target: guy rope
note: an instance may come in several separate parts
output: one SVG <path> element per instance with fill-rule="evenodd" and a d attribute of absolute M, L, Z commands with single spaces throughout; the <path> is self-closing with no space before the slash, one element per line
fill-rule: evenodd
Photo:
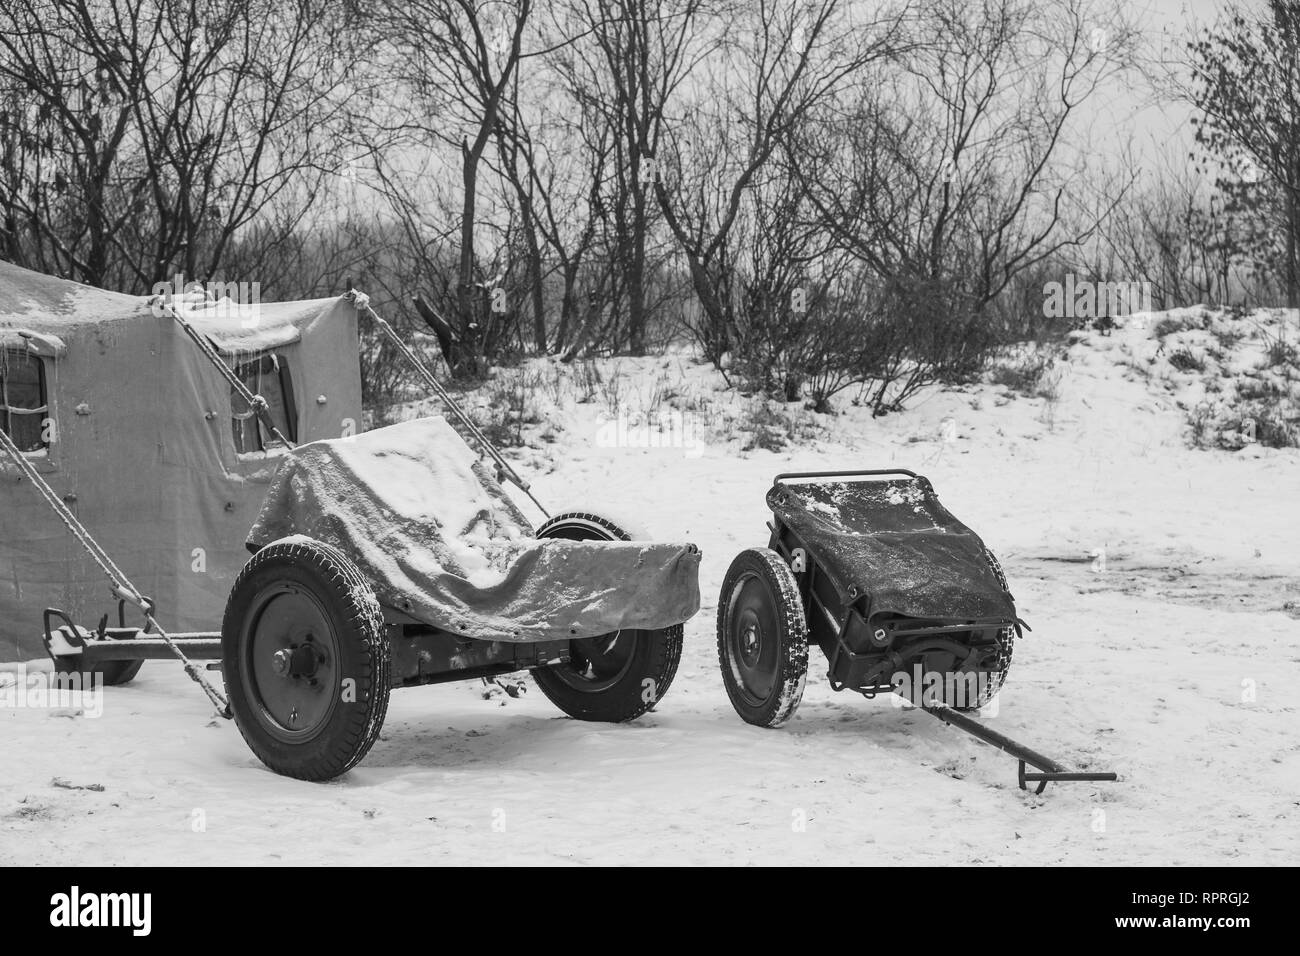
<path fill-rule="evenodd" d="M 94 539 L 67 505 L 50 486 L 4 430 L 0 429 L 0 446 L 23 474 L 28 478 L 69 530 L 110 580 L 112 595 L 136 607 L 142 612 L 148 627 L 160 637 L 183 666 L 186 673 L 202 688 L 221 716 L 229 719 L 232 715 L 228 701 L 205 677 L 199 667 L 191 661 L 156 620 L 154 603 L 132 584 L 103 548 Z"/>
<path fill-rule="evenodd" d="M 408 345 L 397 334 L 390 324 L 371 308 L 368 295 L 351 288 L 346 295 L 352 302 L 359 313 L 366 315 L 407 360 L 439 399 L 493 461 L 497 470 L 498 481 L 507 478 L 514 484 L 549 518 L 550 513 L 531 492 L 529 484 L 522 479 L 506 460 L 500 451 L 465 412 Z"/>
<path fill-rule="evenodd" d="M 163 310 L 172 317 L 186 335 L 191 339 L 210 362 L 249 406 L 261 424 L 273 438 L 289 448 L 296 447 L 275 426 L 266 400 L 260 395 L 254 394 L 227 363 L 221 357 L 206 336 L 200 332 L 170 304 L 161 297 L 156 297 L 151 304 L 154 308 Z"/>
<path fill-rule="evenodd" d="M 204 675 L 201 669 L 190 660 L 156 619 L 154 602 L 135 587 L 6 433 L 0 430 L 0 445 L 19 469 L 25 475 L 108 578 L 114 596 L 140 610 L 146 622 L 146 632 L 156 633 L 183 666 L 185 671 L 203 690 L 222 716 L 229 719 L 232 715 L 228 700 Z M 247 404 L 270 435 L 287 447 L 294 447 L 275 425 L 265 398 L 251 391 L 235 372 L 221 357 L 208 339 L 191 324 L 180 312 L 161 296 L 151 301 L 151 307 L 171 317 Z"/>

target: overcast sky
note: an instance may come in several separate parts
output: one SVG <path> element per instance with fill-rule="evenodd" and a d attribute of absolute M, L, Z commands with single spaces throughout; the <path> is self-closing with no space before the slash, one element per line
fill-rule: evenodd
<path fill-rule="evenodd" d="M 1158 161 L 1162 155 L 1185 156 L 1193 144 L 1193 131 L 1190 125 L 1192 110 L 1188 104 L 1156 100 L 1154 89 L 1141 84 L 1125 82 L 1106 91 L 1096 104 L 1097 114 L 1092 133 L 1094 140 L 1112 130 L 1116 141 L 1131 140 L 1138 156 Z M 1147 48 L 1154 56 L 1162 50 L 1174 50 L 1181 56 L 1186 42 L 1197 28 L 1212 25 L 1222 10 L 1232 5 L 1262 10 L 1266 4 L 1261 0 L 1247 0 L 1231 5 L 1220 0 L 1141 0 L 1130 9 L 1144 26 Z M 1094 143 L 1099 151 L 1108 151 L 1106 142 L 1100 141 Z"/>

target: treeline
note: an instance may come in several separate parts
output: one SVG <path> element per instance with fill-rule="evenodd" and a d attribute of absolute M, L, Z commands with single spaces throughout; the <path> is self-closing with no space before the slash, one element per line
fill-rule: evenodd
<path fill-rule="evenodd" d="M 344 0 L 7 0 L 0 12 L 0 256 L 31 268 L 137 294 L 174 278 L 259 283 L 263 299 L 339 294 L 350 280 L 399 326 L 442 354 L 454 376 L 472 378 L 521 354 L 644 353 L 682 336 L 743 385 L 824 408 L 848 388 L 884 412 L 930 380 L 973 376 L 1000 342 L 1041 333 L 1045 285 L 1069 274 L 1097 282 L 1150 282 L 1155 308 L 1200 301 L 1296 301 L 1296 152 L 1277 146 L 1300 126 L 1266 105 L 1241 122 L 1240 103 L 1288 85 L 1296 48 L 1295 3 L 1273 3 L 1264 21 L 1233 20 L 1187 46 L 1188 95 L 1202 105 L 1201 172 L 1179 160 L 1160 173 L 1093 150 L 1078 126 L 1100 89 L 1143 76 L 1143 41 L 1121 5 L 1111 0 L 942 0 L 871 4 L 831 0 L 419 0 L 378 4 Z M 363 360 L 367 395 L 377 401 L 401 391 L 404 371 L 378 340 Z"/>

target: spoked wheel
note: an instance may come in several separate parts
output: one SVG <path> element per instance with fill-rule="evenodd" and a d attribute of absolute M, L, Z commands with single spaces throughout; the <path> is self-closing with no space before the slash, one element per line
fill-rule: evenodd
<path fill-rule="evenodd" d="M 739 553 L 726 574 L 719 602 L 718 633 L 719 661 L 726 690 L 735 710 L 745 721 L 760 726 L 775 727 L 792 717 L 801 700 L 807 672 L 807 635 L 803 607 L 794 575 L 775 550 L 756 548 Z"/>
<path fill-rule="evenodd" d="M 680 662 L 683 634 L 682 624 L 658 630 L 625 629 L 604 635 L 570 641 L 568 662 L 534 669 L 532 673 L 541 691 L 561 710 L 573 718 L 617 723 L 634 719 L 652 708 L 668 690 Z M 537 530 L 538 539 L 633 541 L 633 534 L 611 520 L 590 513 L 570 512 L 551 518 Z"/>
<path fill-rule="evenodd" d="M 317 782 L 339 776 L 361 760 L 376 740 L 387 708 L 390 675 L 389 650 L 379 606 L 370 588 L 354 565 L 340 551 L 316 541 L 276 542 L 259 551 L 239 574 L 226 608 L 222 633 L 223 671 L 235 721 L 251 749 L 272 771 Z"/>

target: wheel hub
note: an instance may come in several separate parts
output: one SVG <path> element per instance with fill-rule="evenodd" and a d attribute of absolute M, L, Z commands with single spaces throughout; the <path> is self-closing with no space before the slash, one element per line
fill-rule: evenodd
<path fill-rule="evenodd" d="M 282 649 L 272 654 L 272 669 L 276 676 L 283 677 L 290 677 L 290 664 L 292 653 L 289 649 Z"/>
<path fill-rule="evenodd" d="M 271 669 L 276 676 L 286 679 L 298 680 L 302 679 L 313 680 L 319 666 L 325 664 L 326 658 L 321 648 L 314 641 L 312 635 L 308 635 L 303 643 L 290 645 L 273 652 L 271 660 Z"/>
<path fill-rule="evenodd" d="M 246 667 L 243 677 L 249 699 L 254 703 L 257 717 L 272 736 L 295 742 L 314 735 L 327 723 L 335 706 L 340 679 L 338 642 L 324 608 L 305 590 L 279 583 L 269 586 L 255 598 L 244 625 L 248 629 Z"/>
<path fill-rule="evenodd" d="M 778 667 L 776 645 L 770 636 L 778 632 L 777 614 L 757 576 L 749 575 L 738 581 L 730 600 L 729 644 L 735 677 L 744 694 L 754 701 L 763 701 L 772 692 Z"/>
<path fill-rule="evenodd" d="M 630 667 L 635 650 L 637 632 L 620 630 L 607 635 L 592 638 L 571 640 L 569 648 L 570 658 L 569 663 L 557 666 L 551 669 L 573 688 L 589 692 L 595 692 L 606 688 L 616 682 Z"/>
<path fill-rule="evenodd" d="M 759 655 L 761 642 L 759 630 L 757 624 L 749 621 L 744 627 L 741 635 L 740 648 L 742 657 L 746 664 L 751 667 L 755 665 Z"/>

